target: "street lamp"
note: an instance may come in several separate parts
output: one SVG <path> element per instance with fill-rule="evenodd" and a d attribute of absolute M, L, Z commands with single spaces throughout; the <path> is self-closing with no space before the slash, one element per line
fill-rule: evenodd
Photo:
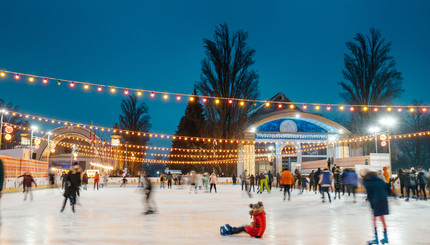
<path fill-rule="evenodd" d="M 377 133 L 381 131 L 380 130 L 378 127 L 370 127 L 369 130 L 369 132 L 373 133 L 375 136 L 375 152 L 378 153 L 377 140 Z"/>
<path fill-rule="evenodd" d="M 391 117 L 386 117 L 388 118 L 381 118 L 379 122 L 381 125 L 385 126 L 387 130 L 387 134 L 388 146 L 389 152 L 390 176 L 391 176 L 392 169 L 391 168 L 391 152 L 390 135 L 389 128 L 393 126 L 396 122 L 396 120 L 395 119 Z"/>
<path fill-rule="evenodd" d="M 47 150 L 48 148 L 47 158 L 48 166 L 49 164 L 49 159 L 51 150 L 50 147 L 50 137 L 52 134 L 52 132 L 50 131 L 46 134 L 48 134 L 48 141 Z"/>
<path fill-rule="evenodd" d="M 38 128 L 37 126 L 33 125 L 29 128 L 31 129 L 30 146 L 30 159 L 32 159 L 33 149 L 33 138 L 34 130 L 35 132 Z"/>

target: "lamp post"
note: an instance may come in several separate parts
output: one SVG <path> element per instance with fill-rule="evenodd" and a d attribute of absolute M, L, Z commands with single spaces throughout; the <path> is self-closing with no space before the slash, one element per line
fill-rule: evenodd
<path fill-rule="evenodd" d="M 374 133 L 375 137 L 375 152 L 378 153 L 377 140 L 377 133 L 381 131 L 380 130 L 378 127 L 370 127 L 369 130 L 369 132 Z"/>
<path fill-rule="evenodd" d="M 33 139 L 34 131 L 36 131 L 38 129 L 36 125 L 35 127 L 34 125 L 30 127 L 31 131 L 30 144 L 30 159 L 32 159 L 33 149 Z"/>
<path fill-rule="evenodd" d="M 48 144 L 47 148 L 48 150 L 47 157 L 48 167 L 49 165 L 49 159 L 51 150 L 50 147 L 50 137 L 52 134 L 52 132 L 50 131 L 46 134 L 48 134 Z"/>
<path fill-rule="evenodd" d="M 389 152 L 389 160 L 390 174 L 390 178 L 391 176 L 391 171 L 392 173 L 391 165 L 392 167 L 391 160 L 391 152 L 390 135 L 389 128 L 393 126 L 396 122 L 394 118 L 388 117 L 386 118 L 384 118 L 380 119 L 379 123 L 384 126 L 386 127 L 387 131 L 388 148 Z"/>

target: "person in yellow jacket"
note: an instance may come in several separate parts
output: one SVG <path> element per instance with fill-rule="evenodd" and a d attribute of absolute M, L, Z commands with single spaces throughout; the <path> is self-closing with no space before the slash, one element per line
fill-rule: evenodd
<path fill-rule="evenodd" d="M 264 185 L 266 187 L 268 192 L 270 192 L 271 191 L 269 186 L 268 183 L 268 176 L 264 175 L 266 174 L 260 173 L 260 194 L 262 194 L 263 188 Z"/>

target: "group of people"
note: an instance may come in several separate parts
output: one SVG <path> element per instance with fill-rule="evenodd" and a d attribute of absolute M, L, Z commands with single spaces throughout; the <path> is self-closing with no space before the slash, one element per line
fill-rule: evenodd
<path fill-rule="evenodd" d="M 271 171 L 265 172 L 261 172 L 257 174 L 254 176 L 253 174 L 249 175 L 248 174 L 247 170 L 243 170 L 240 176 L 242 185 L 242 189 L 243 191 L 245 186 L 245 191 L 251 192 L 251 189 L 254 193 L 255 191 L 255 186 L 257 186 L 257 195 L 258 193 L 262 194 L 265 189 L 266 191 L 270 193 L 274 179 L 274 177 Z M 233 179 L 233 185 L 235 185 L 235 181 Z M 279 176 L 277 179 L 279 180 Z M 248 189 L 248 185 L 249 183 L 249 187 Z"/>
<path fill-rule="evenodd" d="M 194 190 L 195 193 L 197 193 L 197 189 L 201 189 L 204 188 L 207 192 L 210 183 L 210 187 L 209 192 L 211 193 L 213 188 L 216 194 L 217 192 L 216 185 L 218 180 L 217 176 L 213 173 L 209 175 L 208 173 L 203 173 L 205 174 L 198 173 L 194 170 L 189 171 L 189 176 L 190 188 L 189 193 L 190 193 Z"/>
<path fill-rule="evenodd" d="M 415 198 L 417 200 L 421 199 L 422 200 L 427 200 L 426 187 L 430 189 L 430 178 L 426 174 L 421 167 L 418 167 L 416 171 L 414 168 L 404 170 L 400 169 L 398 170 L 397 177 L 393 179 L 394 183 L 398 179 L 400 183 L 400 190 L 401 194 L 400 198 L 407 198 L 404 200 L 409 201 L 410 195 L 412 192 L 412 198 Z"/>

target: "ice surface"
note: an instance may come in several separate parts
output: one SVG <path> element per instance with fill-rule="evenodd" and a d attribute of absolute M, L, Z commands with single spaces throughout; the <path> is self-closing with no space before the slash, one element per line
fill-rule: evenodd
<path fill-rule="evenodd" d="M 63 198 L 59 189 L 38 190 L 34 191 L 34 201 L 23 201 L 23 193 L 4 193 L 0 201 L 1 219 L 0 244 L 7 244 L 299 244 L 364 244 L 373 237 L 370 206 L 364 200 L 364 195 L 358 195 L 356 203 L 352 203 L 352 197 L 343 196 L 341 200 L 334 200 L 332 204 L 321 203 L 320 195 L 312 193 L 299 194 L 294 189 L 291 202 L 283 202 L 281 191 L 274 189 L 271 194 L 255 195 L 250 198 L 242 192 L 240 186 L 218 185 L 218 193 L 205 193 L 201 191 L 197 194 L 189 194 L 188 187 L 179 190 L 175 185 L 173 190 L 155 188 L 154 196 L 159 213 L 152 215 L 143 215 L 144 208 L 142 191 L 135 186 L 120 187 L 116 185 L 107 187 L 98 191 L 82 191 L 80 203 L 76 208 L 77 212 L 73 214 L 68 204 L 64 213 L 59 212 Z M 430 234 L 430 202 L 412 200 L 407 204 L 402 198 L 397 201 L 390 200 L 390 214 L 386 218 L 390 244 L 429 244 Z M 219 235 L 219 226 L 229 223 L 234 226 L 249 224 L 248 204 L 263 200 L 267 214 L 267 229 L 262 239 L 250 238 L 246 233 L 224 237 Z M 380 235 L 382 235 L 382 225 L 378 222 Z"/>

